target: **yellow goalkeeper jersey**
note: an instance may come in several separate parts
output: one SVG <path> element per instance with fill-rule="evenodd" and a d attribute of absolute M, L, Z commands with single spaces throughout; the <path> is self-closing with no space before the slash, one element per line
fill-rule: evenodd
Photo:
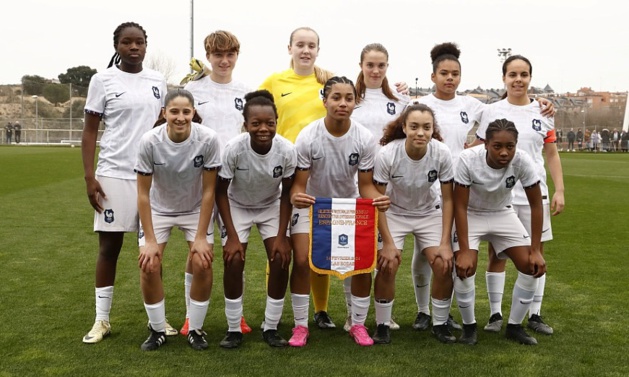
<path fill-rule="evenodd" d="M 300 131 L 307 125 L 313 121 L 321 118 L 326 115 L 326 110 L 323 105 L 322 96 L 323 85 L 318 82 L 314 73 L 307 76 L 301 76 L 295 73 L 293 69 L 289 69 L 282 72 L 272 74 L 261 84 L 260 89 L 265 89 L 273 94 L 275 103 L 278 111 L 278 120 L 277 133 L 294 143 Z"/>

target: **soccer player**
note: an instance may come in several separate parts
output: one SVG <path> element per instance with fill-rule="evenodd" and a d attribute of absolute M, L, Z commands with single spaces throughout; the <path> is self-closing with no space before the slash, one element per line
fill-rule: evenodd
<path fill-rule="evenodd" d="M 202 119 L 202 124 L 215 131 L 218 135 L 221 148 L 230 140 L 241 134 L 243 122 L 242 112 L 244 108 L 245 94 L 251 91 L 249 87 L 233 78 L 233 73 L 240 53 L 240 44 L 235 35 L 228 31 L 218 30 L 206 36 L 204 43 L 206 58 L 210 64 L 211 69 L 206 69 L 185 84 L 184 88 L 192 93 L 196 101 L 196 110 Z M 186 336 L 188 329 L 188 314 L 190 285 L 192 280 L 191 267 L 187 262 L 185 277 L 186 313 L 186 320 L 180 332 Z M 252 330 L 247 324 L 243 315 L 241 322 L 241 333 L 248 333 Z M 214 214 L 217 220 L 219 229 L 223 228 L 221 219 L 218 215 L 218 211 L 216 207 Z"/>
<path fill-rule="evenodd" d="M 432 332 L 442 343 L 453 343 L 457 339 L 451 334 L 448 324 L 453 285 L 452 274 L 453 254 L 450 242 L 453 222 L 452 182 L 453 178 L 452 160 L 448 147 L 443 143 L 431 109 L 422 103 L 409 106 L 397 119 L 388 124 L 381 141 L 384 147 L 380 149 L 375 162 L 374 180 L 380 192 L 391 198 L 391 207 L 386 216 L 389 229 L 398 253 L 385 254 L 385 250 L 380 251 L 378 272 L 375 278 L 374 293 L 377 329 L 373 337 L 375 343 L 390 343 L 389 323 L 395 292 L 395 276 L 400 263 L 405 237 L 413 233 L 417 245 L 428 261 L 433 270 L 432 301 L 434 311 Z M 438 180 L 440 191 L 435 187 Z M 387 268 L 379 269 L 386 264 Z"/>
<path fill-rule="evenodd" d="M 483 112 L 487 105 L 471 96 L 461 96 L 456 93 L 461 81 L 462 71 L 459 59 L 461 51 L 455 43 L 445 42 L 434 46 L 430 52 L 432 67 L 431 80 L 434 84 L 435 92 L 412 101 L 426 104 L 434 111 L 444 142 L 449 148 L 451 152 L 454 166 L 456 166 L 459 154 L 468 146 L 468 135 L 474 126 L 480 123 Z M 425 258 L 415 249 L 412 265 L 414 288 L 419 311 L 412 327 L 419 330 L 426 330 L 430 324 L 429 293 L 431 270 Z M 539 102 L 542 107 L 541 111 L 544 116 L 551 117 L 554 113 L 554 107 L 549 100 L 540 97 Z M 461 326 L 450 316 L 449 323 L 452 329 L 461 330 Z"/>
<path fill-rule="evenodd" d="M 333 76 L 331 72 L 318 67 L 315 63 L 319 53 L 320 43 L 319 35 L 312 29 L 308 27 L 299 27 L 292 32 L 289 39 L 288 52 L 291 57 L 289 69 L 271 75 L 265 79 L 260 88 L 267 90 L 273 94 L 278 111 L 278 120 L 277 133 L 294 143 L 297 136 L 304 127 L 312 122 L 325 116 L 326 110 L 322 101 L 323 85 Z M 315 313 L 314 318 L 318 328 L 327 329 L 336 327 L 328 313 L 328 307 L 330 280 L 328 275 L 320 275 L 312 271 L 311 276 L 311 286 Z M 407 90 L 406 84 L 395 84 L 399 91 Z"/>
<path fill-rule="evenodd" d="M 323 102 L 327 112 L 325 117 L 315 121 L 302 130 L 296 140 L 297 158 L 297 169 L 291 192 L 291 202 L 296 208 L 293 213 L 291 228 L 291 237 L 293 241 L 293 265 L 290 282 L 295 325 L 289 344 L 295 347 L 306 346 L 308 335 L 309 282 L 310 268 L 308 260 L 310 221 L 308 212 L 316 197 L 349 198 L 359 197 L 374 199 L 373 204 L 381 211 L 385 211 L 390 203 L 389 198 L 380 194 L 372 180 L 376 141 L 371 132 L 350 118 L 355 105 L 356 92 L 353 83 L 345 77 L 334 77 L 327 81 L 323 90 Z M 364 325 L 370 303 L 371 274 L 367 273 L 352 276 L 352 326 L 349 333 L 360 346 L 369 346 L 373 344 Z M 386 219 L 383 215 L 379 222 L 379 228 L 382 236 L 385 252 L 396 252 L 393 242 L 386 226 Z"/>
<path fill-rule="evenodd" d="M 372 43 L 365 46 L 361 52 L 359 65 L 361 69 L 356 80 L 356 88 L 357 92 L 356 103 L 352 118 L 372 132 L 376 140 L 380 140 L 388 123 L 400 116 L 410 99 L 406 93 L 406 84 L 400 89 L 402 93 L 397 92 L 399 88 L 390 84 L 387 77 L 389 54 L 386 48 L 381 43 Z M 350 287 L 351 278 L 346 278 L 344 282 L 344 289 L 348 306 L 348 314 L 344 328 L 347 332 L 351 327 L 351 296 Z M 399 325 L 391 318 L 389 325 L 391 330 L 399 330 Z"/>
<path fill-rule="evenodd" d="M 83 338 L 84 343 L 96 344 L 111 333 L 110 314 L 113 296 L 117 262 L 122 246 L 125 232 L 137 232 L 138 226 L 136 175 L 132 169 L 137 156 L 137 145 L 143 134 L 151 129 L 160 113 L 166 91 L 166 81 L 160 73 L 143 67 L 147 43 L 147 34 L 141 26 L 133 22 L 127 22 L 118 26 L 113 33 L 113 44 L 115 51 L 107 70 L 94 75 L 90 81 L 85 107 L 85 122 L 82 137 L 82 158 L 88 199 L 94 210 L 94 230 L 99 235 L 99 250 L 96 264 L 95 283 L 96 316 L 94 326 Z M 104 122 L 104 131 L 101 139 L 96 172 L 93 166 L 100 121 Z M 178 331 L 166 324 L 166 335 L 176 335 Z"/>
<path fill-rule="evenodd" d="M 482 141 L 488 125 L 494 119 L 507 118 L 513 121 L 520 135 L 519 149 L 528 153 L 534 163 L 536 171 L 541 181 L 540 184 L 544 206 L 544 218 L 540 252 L 544 255 L 544 242 L 552 240 L 551 215 L 556 216 L 562 212 L 565 204 L 563 176 L 560 158 L 557 148 L 553 117 L 541 116 L 539 105 L 528 97 L 528 90 L 532 76 L 532 66 L 529 60 L 519 55 L 514 55 L 505 60 L 503 67 L 503 81 L 506 88 L 505 99 L 488 106 L 484 112 L 477 134 L 478 140 Z M 499 332 L 503 323 L 501 307 L 505 281 L 505 261 L 495 258 L 495 254 L 490 250 L 486 276 L 490 305 L 490 319 L 484 329 L 491 332 Z M 540 277 L 528 318 L 528 327 L 539 333 L 550 335 L 554 330 L 542 320 L 540 311 L 545 287 L 546 275 Z M 531 215 L 525 191 L 519 183 L 514 189 L 513 205 L 520 219 L 530 234 Z M 544 164 L 544 155 L 556 191 L 550 200 Z"/>
<path fill-rule="evenodd" d="M 519 272 L 513 291 L 511 309 L 505 337 L 529 345 L 537 344 L 536 339 L 527 334 L 521 324 L 533 299 L 539 278 L 545 274 L 546 266 L 541 250 L 542 221 L 543 213 L 539 174 L 529 155 L 524 151 L 516 148 L 519 133 L 513 122 L 503 119 L 497 119 L 487 124 L 484 144 L 464 150 L 460 155 L 455 171 L 454 204 L 456 231 L 453 238 L 453 248 L 455 252 L 455 266 L 457 276 L 454 280 L 454 289 L 463 323 L 463 333 L 459 339 L 460 343 L 472 345 L 477 343 L 477 326 L 474 312 L 475 294 L 475 279 L 480 239 L 486 239 L 494 245 L 495 255 L 500 260 L 511 259 Z M 530 234 L 518 218 L 512 204 L 512 192 L 517 182 L 521 182 L 530 210 Z"/>
<path fill-rule="evenodd" d="M 220 150 L 217 133 L 192 121 L 195 114 L 194 98 L 189 91 L 179 89 L 168 92 L 159 125 L 145 134 L 140 142 L 136 167 L 138 186 L 138 208 L 140 219 L 140 231 L 138 237 L 140 252 L 138 261 L 141 272 L 141 284 L 145 307 L 149 318 L 150 335 L 140 348 L 147 351 L 158 349 L 165 341 L 165 308 L 163 284 L 161 274 L 163 254 L 172 229 L 177 226 L 184 232 L 189 248 L 189 259 L 192 265 L 193 278 L 190 293 L 190 311 L 188 341 L 193 349 L 202 350 L 208 347 L 202 328 L 209 304 L 213 278 L 212 262 L 214 257 L 213 248 L 214 237 L 212 220 L 217 172 L 220 167 Z"/>
<path fill-rule="evenodd" d="M 228 142 L 222 154 L 222 168 L 219 174 L 216 198 L 225 231 L 221 236 L 224 252 L 224 273 L 225 311 L 229 328 L 227 334 L 220 344 L 223 348 L 236 348 L 243 342 L 240 321 L 242 314 L 242 281 L 249 234 L 254 223 L 258 228 L 264 243 L 270 268 L 263 337 L 271 347 L 284 347 L 289 343 L 278 334 L 277 327 L 282 314 L 291 258 L 291 248 L 287 232 L 292 209 L 289 195 L 296 164 L 295 147 L 290 141 L 276 134 L 277 111 L 272 96 L 268 91 L 263 90 L 247 94 L 243 113 L 245 133 L 239 135 Z"/>

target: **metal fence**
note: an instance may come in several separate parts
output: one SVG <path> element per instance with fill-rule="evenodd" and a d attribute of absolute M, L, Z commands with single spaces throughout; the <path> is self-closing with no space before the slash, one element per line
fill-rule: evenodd
<path fill-rule="evenodd" d="M 8 122 L 14 123 L 18 120 L 22 127 L 21 132 L 21 143 L 28 144 L 79 144 L 82 137 L 83 119 L 56 118 L 54 119 L 43 118 L 35 119 L 31 118 L 19 119 L 14 119 L 0 118 L 0 131 L 1 139 L 0 144 L 7 144 L 7 136 L 5 127 Z M 15 131 L 13 131 L 11 141 L 15 144 Z M 99 141 L 103 130 L 99 130 L 98 137 Z"/>

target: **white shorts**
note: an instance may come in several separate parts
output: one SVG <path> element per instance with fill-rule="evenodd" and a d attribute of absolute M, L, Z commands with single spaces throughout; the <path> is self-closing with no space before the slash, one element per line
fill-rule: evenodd
<path fill-rule="evenodd" d="M 387 223 L 396 248 L 403 251 L 405 237 L 409 234 L 413 234 L 415 238 L 415 244 L 418 245 L 418 250 L 423 250 L 429 247 L 437 247 L 441 244 L 442 226 L 442 214 L 441 210 L 435 210 L 429 214 L 422 216 L 412 216 L 400 215 L 389 212 L 386 213 Z M 382 249 L 382 243 L 378 241 L 378 250 Z"/>
<path fill-rule="evenodd" d="M 542 228 L 541 241 L 544 242 L 552 240 L 553 236 L 551 222 L 550 207 L 550 203 L 543 203 L 543 223 Z M 531 210 L 529 205 L 513 205 L 518 217 L 524 226 L 526 230 L 530 235 L 531 231 Z"/>
<path fill-rule="evenodd" d="M 102 213 L 95 212 L 94 217 L 94 232 L 137 232 L 139 220 L 137 206 L 137 184 L 136 180 L 121 179 L 108 177 L 96 176 L 96 178 L 108 199 L 101 199 L 100 204 L 104 209 Z"/>
<path fill-rule="evenodd" d="M 310 233 L 310 207 L 299 209 L 294 207 L 292 212 L 290 226 L 290 235 L 297 234 Z"/>
<path fill-rule="evenodd" d="M 530 246 L 530 236 L 517 216 L 514 208 L 509 208 L 501 211 L 484 212 L 474 211 L 468 211 L 468 236 L 469 248 L 478 251 L 481 240 L 491 242 L 498 258 L 503 259 L 509 258 L 503 254 L 504 250 L 518 246 Z M 453 238 L 453 251 L 457 252 L 460 248 L 458 241 L 458 236 L 455 231 Z"/>
<path fill-rule="evenodd" d="M 185 214 L 173 216 L 152 213 L 153 227 L 157 243 L 160 244 L 166 243 L 169 239 L 173 227 L 177 227 L 184 232 L 186 241 L 194 242 L 199 220 L 200 213 L 195 213 Z M 213 244 L 214 242 L 214 230 L 213 221 L 210 221 L 206 236 L 208 243 Z M 143 227 L 140 221 L 140 229 L 138 233 L 138 245 L 141 247 L 145 245 L 145 240 Z"/>
<path fill-rule="evenodd" d="M 246 208 L 230 205 L 230 209 L 233 225 L 238 234 L 239 239 L 241 243 L 247 243 L 252 226 L 256 225 L 263 240 L 277 236 L 279 227 L 279 215 L 280 207 L 279 202 L 267 208 Z M 221 229 L 221 242 L 224 246 L 227 239 L 227 235 L 224 226 Z"/>

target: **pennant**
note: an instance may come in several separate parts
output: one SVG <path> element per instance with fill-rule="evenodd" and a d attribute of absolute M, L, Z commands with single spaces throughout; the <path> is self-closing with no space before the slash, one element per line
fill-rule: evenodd
<path fill-rule="evenodd" d="M 311 269 L 320 274 L 334 275 L 342 279 L 353 275 L 372 272 L 376 266 L 377 256 L 377 210 L 372 204 L 372 199 L 321 198 L 317 197 L 315 203 L 310 209 L 310 241 L 309 260 Z"/>

